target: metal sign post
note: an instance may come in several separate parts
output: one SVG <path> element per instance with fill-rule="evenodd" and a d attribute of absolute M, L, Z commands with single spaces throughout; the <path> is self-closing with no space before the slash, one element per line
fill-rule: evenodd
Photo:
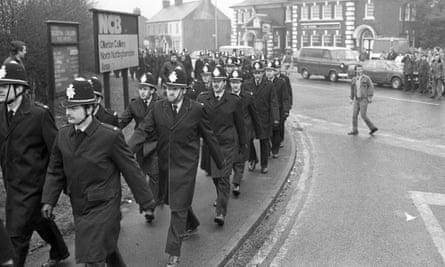
<path fill-rule="evenodd" d="M 103 73 L 104 81 L 104 95 L 105 105 L 108 109 L 111 105 L 110 88 L 110 71 L 120 70 L 123 78 L 123 86 L 124 106 L 126 107 L 129 102 L 128 68 L 139 66 L 138 47 L 139 42 L 138 33 L 138 15 L 134 14 L 111 11 L 95 9 L 90 10 L 93 14 L 93 19 L 95 48 L 96 70 L 99 73 Z"/>
<path fill-rule="evenodd" d="M 48 97 L 48 105 L 53 113 L 54 111 L 55 98 L 63 95 L 70 82 L 79 75 L 80 68 L 79 65 L 79 22 L 49 20 L 46 21 L 48 33 L 49 82 Z"/>

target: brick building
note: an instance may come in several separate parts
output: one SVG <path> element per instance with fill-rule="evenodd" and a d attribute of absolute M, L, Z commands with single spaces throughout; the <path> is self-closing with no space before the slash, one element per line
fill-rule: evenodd
<path fill-rule="evenodd" d="M 145 40 L 149 40 L 149 48 L 161 48 L 167 51 L 173 49 L 180 51 L 185 48 L 190 51 L 204 49 L 213 49 L 222 45 L 226 45 L 230 44 L 230 19 L 213 5 L 210 0 L 201 0 L 185 3 L 181 0 L 175 0 L 173 5 L 167 0 L 162 0 L 163 8 L 146 22 L 146 35 Z M 215 29 L 217 32 L 217 40 L 215 40 Z M 215 21 L 215 13 L 217 18 Z"/>
<path fill-rule="evenodd" d="M 232 30 L 231 41 L 232 45 L 249 45 L 266 52 L 267 55 L 283 53 L 287 49 L 291 49 L 295 52 L 303 46 L 337 46 L 355 48 L 367 48 L 371 45 L 374 38 L 383 37 L 407 37 L 411 42 L 415 42 L 415 5 L 399 0 L 266 0 L 259 1 L 254 0 L 245 0 L 231 7 L 234 11 L 232 21 Z"/>

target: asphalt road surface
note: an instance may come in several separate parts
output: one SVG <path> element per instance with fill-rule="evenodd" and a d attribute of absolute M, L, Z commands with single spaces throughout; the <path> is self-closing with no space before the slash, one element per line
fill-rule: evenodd
<path fill-rule="evenodd" d="M 284 238 L 277 249 L 260 266 L 445 266 L 445 260 L 445 101 L 434 101 L 423 95 L 403 92 L 388 88 L 376 88 L 374 100 L 368 109 L 368 115 L 379 129 L 375 136 L 370 136 L 364 122 L 359 118 L 359 136 L 349 136 L 345 134 L 351 130 L 352 107 L 349 101 L 349 82 L 330 83 L 316 77 L 305 81 L 295 74 L 292 78 L 294 93 L 293 113 L 310 138 L 312 147 L 313 171 L 305 203 L 291 227 L 290 233 Z"/>

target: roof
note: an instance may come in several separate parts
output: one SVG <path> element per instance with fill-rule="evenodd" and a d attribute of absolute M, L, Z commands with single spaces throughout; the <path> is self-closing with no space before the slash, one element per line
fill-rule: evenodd
<path fill-rule="evenodd" d="M 201 1 L 194 1 L 192 2 L 187 2 L 182 4 L 178 6 L 176 5 L 172 5 L 166 8 L 161 9 L 160 11 L 147 21 L 148 23 L 153 22 L 158 22 L 173 21 L 182 20 L 186 17 L 191 13 L 200 5 Z"/>
<path fill-rule="evenodd" d="M 288 0 L 244 0 L 237 4 L 231 6 L 231 8 L 248 6 L 261 5 L 276 4 L 287 3 L 290 1 Z"/>

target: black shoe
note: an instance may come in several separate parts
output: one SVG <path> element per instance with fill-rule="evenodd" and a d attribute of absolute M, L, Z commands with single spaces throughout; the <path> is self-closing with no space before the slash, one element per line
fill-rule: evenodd
<path fill-rule="evenodd" d="M 358 135 L 359 132 L 357 130 L 353 130 L 353 131 L 346 133 L 349 135 Z"/>
<path fill-rule="evenodd" d="M 67 252 L 68 253 L 63 256 L 59 258 L 54 259 L 50 259 L 45 263 L 40 266 L 44 267 L 53 267 L 57 266 L 60 262 L 66 259 L 71 255 Z"/>
<path fill-rule="evenodd" d="M 235 197 L 238 197 L 240 194 L 240 186 L 238 185 L 234 185 L 232 192 Z"/>
<path fill-rule="evenodd" d="M 255 170 L 257 162 L 253 161 L 249 161 L 248 171 L 249 170 L 251 172 Z"/>
<path fill-rule="evenodd" d="M 374 133 L 378 131 L 378 128 L 376 128 L 372 129 L 369 133 L 371 135 L 375 134 Z"/>
<path fill-rule="evenodd" d="M 224 215 L 220 215 L 222 214 L 218 215 L 214 218 L 214 222 L 220 226 L 223 226 L 224 224 Z"/>
<path fill-rule="evenodd" d="M 198 227 L 197 227 L 193 229 L 187 229 L 186 231 L 183 235 L 183 240 L 187 240 L 188 239 L 194 234 L 198 231 Z"/>
<path fill-rule="evenodd" d="M 145 219 L 147 223 L 151 223 L 154 219 L 155 218 L 154 214 L 154 210 L 150 210 L 146 212 L 145 215 Z"/>
<path fill-rule="evenodd" d="M 278 154 L 272 154 L 272 158 L 276 159 L 280 157 L 279 156 Z"/>
<path fill-rule="evenodd" d="M 268 173 L 268 168 L 266 167 L 262 167 L 261 169 L 261 173 L 264 174 Z"/>

